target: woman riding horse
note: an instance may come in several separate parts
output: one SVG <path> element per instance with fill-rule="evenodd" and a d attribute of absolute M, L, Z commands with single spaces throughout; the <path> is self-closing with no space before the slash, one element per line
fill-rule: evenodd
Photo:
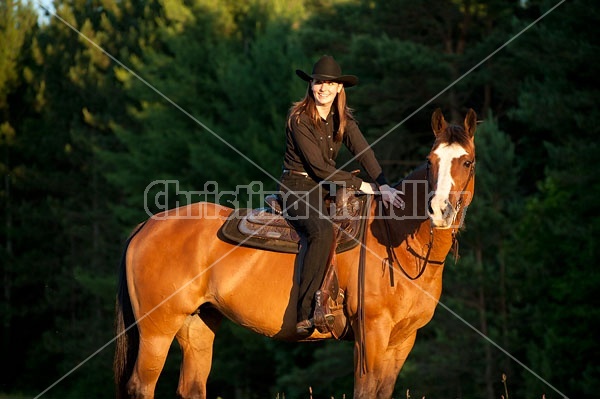
<path fill-rule="evenodd" d="M 329 183 L 373 194 L 376 189 L 373 185 L 363 181 L 354 174 L 336 168 L 336 159 L 342 143 L 346 146 L 376 183 L 386 205 L 402 206 L 401 193 L 389 185 L 375 156 L 359 129 L 346 100 L 345 88 L 357 85 L 357 76 L 342 74 L 340 67 L 333 57 L 325 55 L 316 62 L 310 75 L 300 70 L 296 70 L 297 75 L 309 83 L 305 97 L 294 104 L 288 115 L 283 172 L 280 185 L 285 216 L 296 229 L 305 235 L 307 244 L 302 264 L 300 278 L 296 329 L 299 334 L 309 335 L 314 327 L 312 316 L 315 306 L 314 297 L 324 278 L 332 244 L 335 239 L 333 227 L 328 215 L 324 199 L 329 193 Z"/>

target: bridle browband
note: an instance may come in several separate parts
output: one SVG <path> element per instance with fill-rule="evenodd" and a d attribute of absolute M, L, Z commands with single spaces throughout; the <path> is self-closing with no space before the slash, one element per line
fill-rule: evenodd
<path fill-rule="evenodd" d="M 426 269 L 426 266 L 430 263 L 440 265 L 444 264 L 446 260 L 429 260 L 434 240 L 434 227 L 430 222 L 429 237 L 429 243 L 425 245 L 428 247 L 425 256 L 420 255 L 407 243 L 407 250 L 414 256 L 422 261 L 422 265 L 419 268 L 418 272 L 415 276 L 411 276 L 402 265 L 397 256 L 394 250 L 388 218 L 384 217 L 384 223 L 388 242 L 386 248 L 389 257 L 384 260 L 392 271 L 394 262 L 398 263 L 399 268 L 408 279 L 415 280 L 422 276 Z M 461 211 L 463 202 L 463 196 L 475 173 L 475 160 L 474 158 L 469 167 L 470 168 L 469 175 L 460 195 L 456 205 L 453 209 L 454 213 L 453 220 L 453 224 Z M 458 227 L 453 228 L 452 235 L 452 247 L 456 259 L 458 259 L 458 244 L 457 233 L 464 223 L 464 214 L 461 214 L 460 223 Z M 429 204 L 432 192 L 431 189 L 432 185 L 430 181 L 430 162 L 427 161 L 426 176 L 428 200 L 427 208 L 429 209 Z M 385 212 L 385 206 L 381 203 Z"/>

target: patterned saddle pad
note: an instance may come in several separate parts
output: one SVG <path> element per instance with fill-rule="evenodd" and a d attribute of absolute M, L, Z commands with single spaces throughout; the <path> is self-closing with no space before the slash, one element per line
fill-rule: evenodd
<path fill-rule="evenodd" d="M 299 253 L 300 235 L 290 223 L 282 216 L 269 207 L 250 209 L 244 208 L 235 210 L 229 217 L 221 228 L 220 233 L 227 239 L 243 246 L 289 253 Z M 358 195 L 350 194 L 343 202 L 344 211 L 340 212 L 342 208 L 338 206 L 336 213 L 345 217 L 337 216 L 332 221 L 344 230 L 338 234 L 337 253 L 343 252 L 352 249 L 360 243 L 369 212 L 371 195 Z"/>

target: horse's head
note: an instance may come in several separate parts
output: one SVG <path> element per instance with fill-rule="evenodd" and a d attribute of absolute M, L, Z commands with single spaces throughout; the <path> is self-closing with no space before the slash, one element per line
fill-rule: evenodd
<path fill-rule="evenodd" d="M 447 123 L 439 108 L 432 114 L 432 128 L 436 138 L 431 151 L 428 156 L 428 176 L 432 196 L 429 202 L 429 216 L 434 227 L 441 228 L 449 228 L 459 225 L 463 222 L 457 218 L 463 208 L 469 205 L 473 196 L 474 186 L 475 148 L 473 137 L 476 129 L 476 113 L 470 108 L 462 126 Z"/>

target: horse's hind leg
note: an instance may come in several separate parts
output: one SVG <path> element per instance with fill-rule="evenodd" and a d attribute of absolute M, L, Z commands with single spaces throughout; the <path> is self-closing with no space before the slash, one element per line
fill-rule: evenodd
<path fill-rule="evenodd" d="M 162 370 L 171 344 L 173 340 L 175 333 L 171 335 L 159 333 L 150 333 L 146 332 L 140 335 L 140 343 L 138 355 L 132 375 L 127 385 L 127 390 L 130 398 L 141 399 L 153 399 L 157 381 Z M 141 323 L 138 323 L 141 333 L 143 330 Z"/>
<path fill-rule="evenodd" d="M 182 327 L 178 332 L 176 336 L 179 343 L 182 349 L 183 356 L 177 393 L 179 397 L 187 399 L 206 399 L 206 383 L 212 365 L 213 344 L 216 331 L 222 319 L 222 315 L 214 309 L 202 307 L 199 315 L 192 315 L 187 317 Z"/>

